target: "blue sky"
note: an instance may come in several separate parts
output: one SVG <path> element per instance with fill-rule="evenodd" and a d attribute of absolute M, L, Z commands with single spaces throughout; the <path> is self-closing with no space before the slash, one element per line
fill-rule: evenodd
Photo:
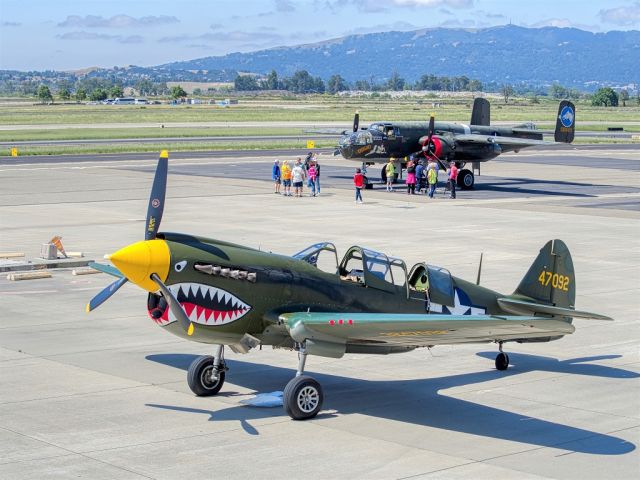
<path fill-rule="evenodd" d="M 47 0 L 2 0 L 0 4 L 0 69 L 37 70 L 51 69 L 64 70 L 95 66 L 108 67 L 134 64 L 145 66 L 241 51 L 252 51 L 276 46 L 311 43 L 352 34 L 392 30 L 411 30 L 428 27 L 447 27 L 480 28 L 511 23 L 523 26 L 572 26 L 596 32 L 619 30 L 640 29 L 640 1 L 610 0 L 606 1 L 548 0 L 525 1 L 515 0 L 261 0 L 244 1 L 188 0 L 166 2 L 151 1 Z"/>

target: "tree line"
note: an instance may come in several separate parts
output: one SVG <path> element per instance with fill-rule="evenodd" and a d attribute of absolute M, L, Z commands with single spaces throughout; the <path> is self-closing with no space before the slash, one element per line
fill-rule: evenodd
<path fill-rule="evenodd" d="M 379 91 L 423 90 L 446 91 L 464 91 L 468 92 L 483 91 L 483 84 L 479 80 L 471 79 L 465 76 L 455 77 L 438 76 L 430 74 L 425 74 L 417 81 L 413 83 L 408 82 L 394 71 L 390 78 L 380 83 L 376 83 L 374 77 L 367 80 L 357 80 L 351 84 L 338 74 L 333 75 L 325 82 L 321 77 L 314 77 L 305 70 L 297 71 L 290 77 L 280 78 L 274 69 L 267 76 L 261 77 L 251 74 L 238 74 L 234 81 L 234 90 L 241 91 L 280 90 L 295 93 L 325 93 L 334 94 L 342 91 L 355 90 L 372 92 Z"/>

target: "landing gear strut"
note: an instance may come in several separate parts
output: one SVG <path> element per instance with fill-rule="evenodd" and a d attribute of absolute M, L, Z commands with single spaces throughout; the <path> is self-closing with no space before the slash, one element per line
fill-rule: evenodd
<path fill-rule="evenodd" d="M 295 420 L 303 420 L 315 417 L 321 409 L 323 401 L 323 393 L 320 384 L 314 379 L 308 376 L 303 375 L 307 354 L 303 344 L 299 350 L 299 362 L 296 376 L 288 382 L 283 393 L 283 401 L 285 410 L 290 417 Z"/>
<path fill-rule="evenodd" d="M 495 363 L 496 369 L 500 371 L 503 371 L 507 369 L 509 365 L 509 356 L 505 353 L 504 353 L 502 348 L 503 342 L 499 341 L 501 342 L 498 342 L 499 346 L 499 351 L 500 353 L 496 356 Z"/>
<path fill-rule="evenodd" d="M 192 392 L 198 396 L 212 396 L 217 394 L 223 386 L 225 379 L 225 373 L 228 369 L 225 364 L 224 359 L 224 345 L 218 345 L 216 349 L 215 356 L 201 356 L 195 359 L 189 367 L 187 376 L 188 384 Z"/>

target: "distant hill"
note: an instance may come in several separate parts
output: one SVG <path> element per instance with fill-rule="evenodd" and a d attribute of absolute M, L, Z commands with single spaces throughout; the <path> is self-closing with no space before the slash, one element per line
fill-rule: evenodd
<path fill-rule="evenodd" d="M 424 29 L 408 32 L 390 32 L 355 35 L 312 44 L 274 48 L 248 53 L 235 53 L 167 64 L 158 67 L 166 70 L 237 71 L 265 74 L 274 69 L 282 76 L 289 76 L 298 70 L 306 70 L 312 75 L 326 79 L 337 72 L 348 81 L 369 80 L 372 75 L 376 83 L 384 82 L 396 71 L 408 81 L 415 81 L 425 74 L 444 76 L 466 76 L 483 82 L 549 84 L 555 81 L 566 86 L 582 88 L 606 84 L 620 85 L 640 81 L 640 31 L 612 31 L 605 33 L 594 33 L 572 28 L 530 28 L 509 25 L 482 29 L 454 29 L 444 28 Z"/>

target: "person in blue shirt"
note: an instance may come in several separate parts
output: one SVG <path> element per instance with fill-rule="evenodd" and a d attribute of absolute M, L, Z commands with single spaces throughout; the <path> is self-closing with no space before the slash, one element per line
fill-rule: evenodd
<path fill-rule="evenodd" d="M 279 161 L 280 160 L 276 159 L 273 166 L 272 171 L 272 179 L 273 179 L 275 183 L 274 188 L 275 188 L 274 193 L 276 194 L 280 194 L 281 176 Z"/>

